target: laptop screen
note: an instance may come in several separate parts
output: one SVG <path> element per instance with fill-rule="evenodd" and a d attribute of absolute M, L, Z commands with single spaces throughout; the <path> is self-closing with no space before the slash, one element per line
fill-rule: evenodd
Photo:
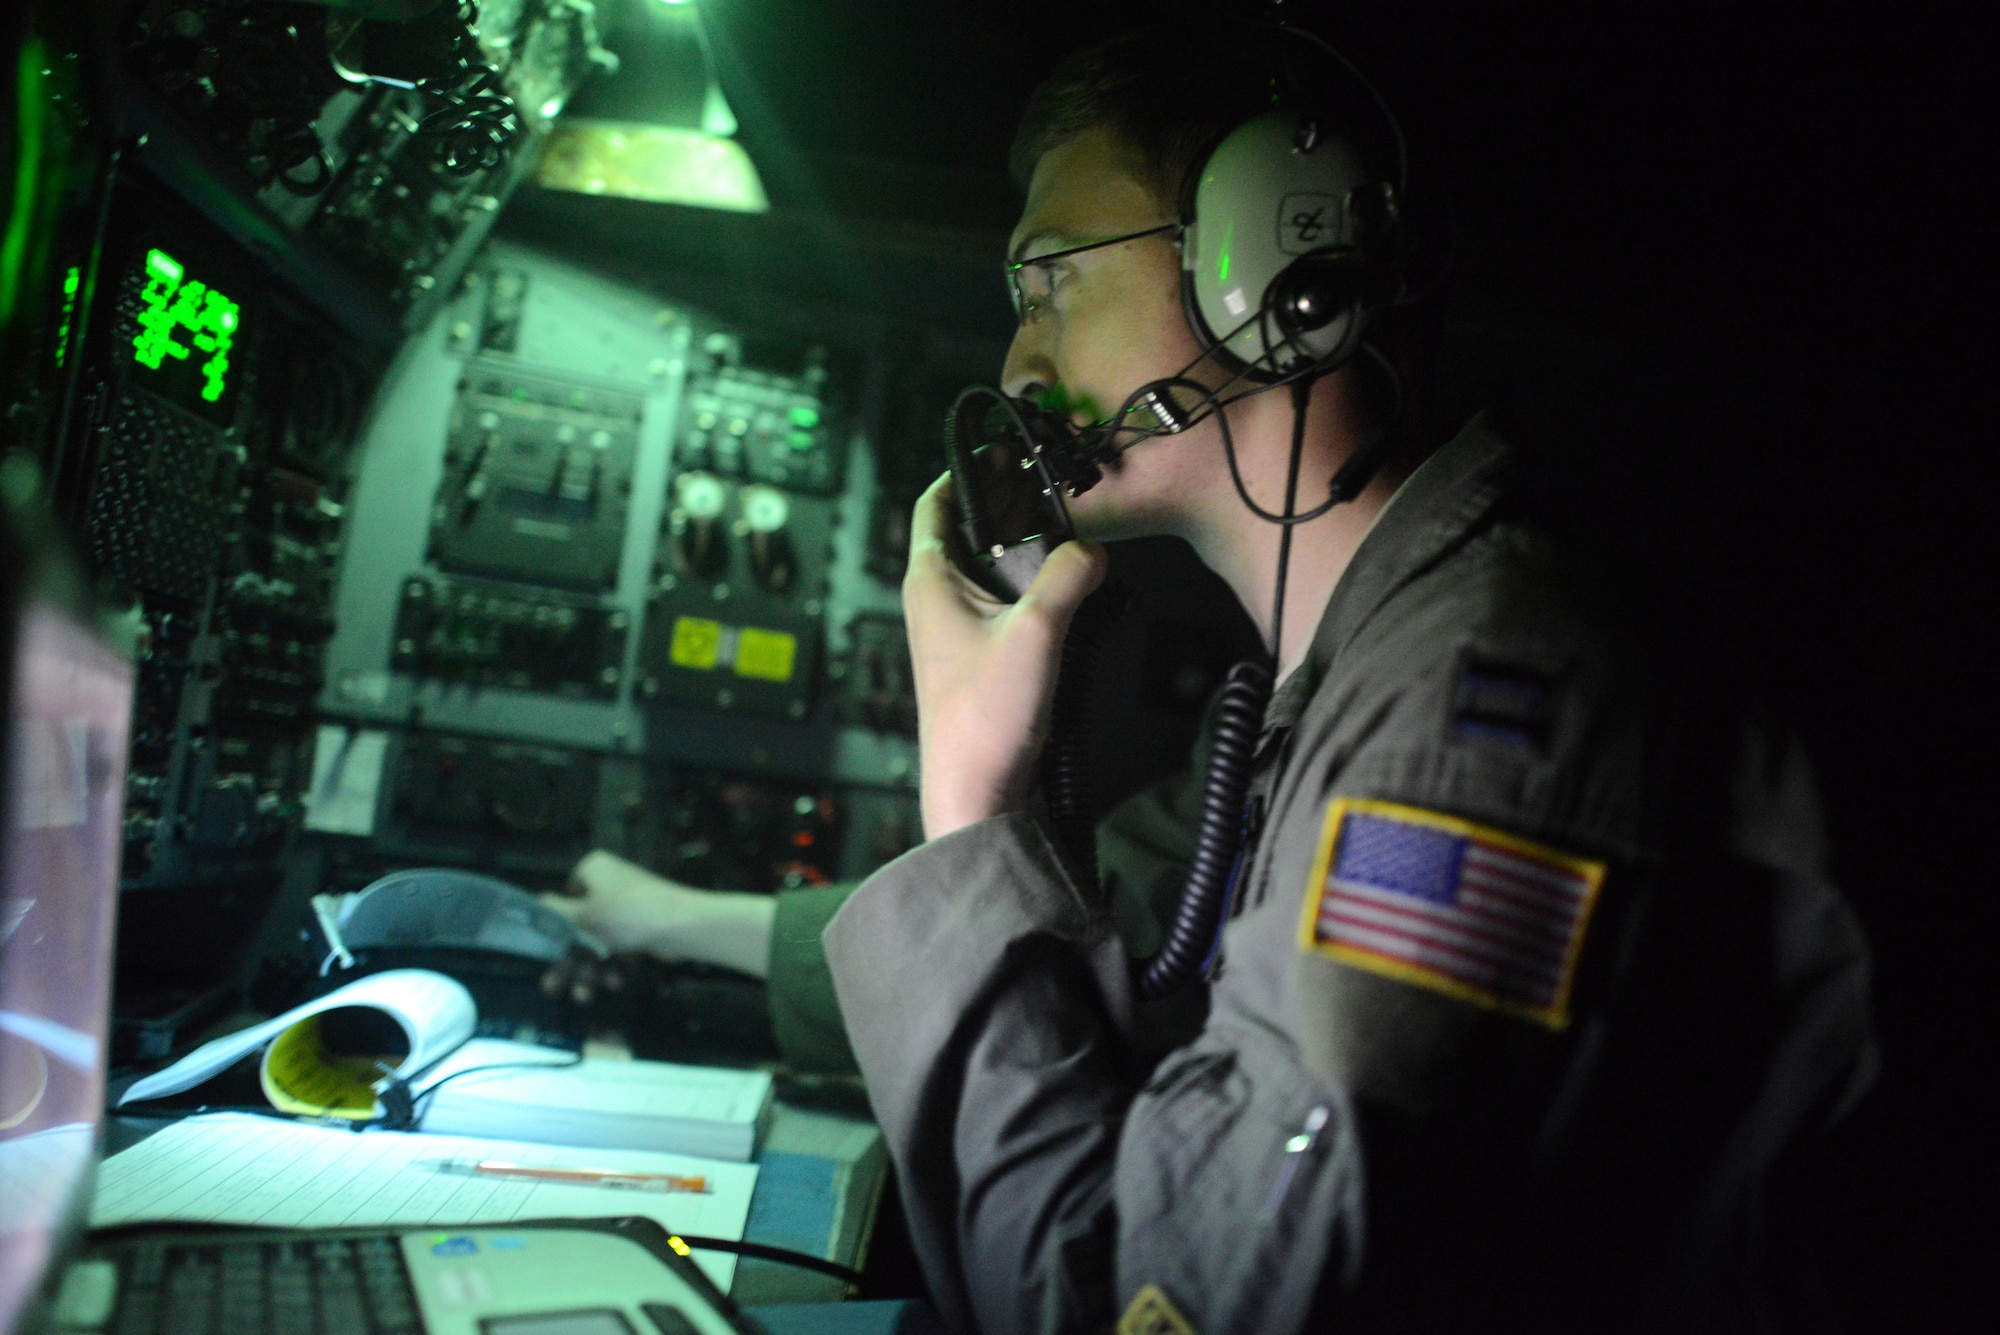
<path fill-rule="evenodd" d="M 132 668 L 85 627 L 47 602 L 29 599 L 16 629 L 11 670 L 0 675 L 0 685 L 13 682 L 4 742 L 6 825 L 0 839 L 0 1330 L 12 1329 L 37 1288 L 92 1166 L 102 1105 Z"/>

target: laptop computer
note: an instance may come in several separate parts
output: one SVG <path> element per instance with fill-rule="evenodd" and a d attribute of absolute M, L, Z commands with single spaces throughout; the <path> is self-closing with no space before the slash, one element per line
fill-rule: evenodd
<path fill-rule="evenodd" d="M 108 641 L 48 542 L 28 543 L 0 495 L 0 826 L 0 1332 L 299 1332 L 303 1335 L 677 1335 L 751 1330 L 689 1258 L 687 1245 L 648 1219 L 522 1221 L 464 1228 L 301 1230 L 146 1227 L 86 1236 L 84 1226 L 103 1117 L 112 961 L 133 671 L 130 658 Z"/>

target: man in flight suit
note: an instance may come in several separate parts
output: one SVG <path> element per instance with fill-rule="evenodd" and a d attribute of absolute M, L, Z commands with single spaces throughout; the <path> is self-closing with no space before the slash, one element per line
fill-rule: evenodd
<path fill-rule="evenodd" d="M 1826 881 L 1809 781 L 1794 749 L 1712 721 L 1670 692 L 1600 591 L 1521 513 L 1511 450 L 1478 418 L 1442 444 L 1410 439 L 1354 500 L 1293 529 L 1276 691 L 1258 744 L 1245 850 L 1200 1033 L 1158 1061 L 1132 992 L 1143 915 L 1074 880 L 1029 801 L 1064 631 L 1105 564 L 1091 541 L 1059 547 L 1018 604 L 993 602 L 954 566 L 949 485 L 942 480 L 918 503 L 904 596 L 919 701 L 925 843 L 866 880 L 833 914 L 823 945 L 844 1024 L 895 1161 L 917 1251 L 939 1308 L 955 1329 L 1285 1331 L 1308 1328 L 1705 1329 L 1750 1301 L 1757 1184 L 1795 1132 L 1845 1107 L 1870 1074 L 1864 948 L 1852 918 Z M 1201 357 L 1180 301 L 1175 221 L 1185 172 L 1259 102 L 1224 79 L 1171 79 L 1199 62 L 1186 39 L 1154 36 L 1085 52 L 1037 93 L 1016 145 L 1029 196 L 1012 245 L 1017 263 L 1120 236 L 1039 273 L 1004 369 L 1007 392 L 1075 405 L 1079 424 Z M 1280 530 L 1240 504 L 1213 421 L 1129 450 L 1071 507 L 1079 533 L 1094 539 L 1170 533 L 1188 540 L 1272 638 Z M 1379 424 L 1382 397 L 1356 362 L 1316 379 L 1303 408 L 1302 496 L 1340 469 Z M 1242 476 L 1267 510 L 1280 501 L 1296 422 L 1282 390 L 1227 408 Z"/>

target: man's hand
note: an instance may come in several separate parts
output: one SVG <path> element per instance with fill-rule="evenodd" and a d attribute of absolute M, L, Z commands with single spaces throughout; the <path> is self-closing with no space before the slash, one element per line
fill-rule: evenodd
<path fill-rule="evenodd" d="M 1046 737 L 1063 640 L 1078 606 L 1103 580 L 1108 560 L 1095 543 L 1067 542 L 1052 554 L 1020 602 L 1010 605 L 995 600 L 957 570 L 948 553 L 956 518 L 948 476 L 935 482 L 918 501 L 912 521 L 911 553 L 902 591 L 918 702 L 922 814 L 926 838 L 936 838 L 981 819 L 1025 808 L 1036 761 Z"/>
<path fill-rule="evenodd" d="M 603 850 L 595 850 L 581 859 L 569 877 L 572 896 L 544 895 L 541 901 L 602 942 L 612 953 L 642 952 L 667 962 L 686 961 L 718 965 L 760 978 L 767 978 L 775 900 L 769 896 L 737 892 L 701 890 L 674 882 Z"/>

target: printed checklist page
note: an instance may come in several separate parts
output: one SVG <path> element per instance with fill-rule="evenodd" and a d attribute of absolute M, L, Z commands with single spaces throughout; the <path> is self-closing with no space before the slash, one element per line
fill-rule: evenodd
<path fill-rule="evenodd" d="M 638 1215 L 654 1219 L 672 1231 L 741 1240 L 758 1167 L 648 1151 L 588 1149 L 426 1133 L 355 1132 L 244 1114 L 222 1113 L 186 1118 L 103 1162 L 91 1211 L 92 1228 L 165 1221 L 290 1228 L 488 1224 L 524 1219 Z M 524 1165 L 706 1178 L 706 1193 L 668 1193 L 586 1185 L 527 1182 L 465 1173 L 462 1165 L 485 1159 Z M 732 1254 L 698 1250 L 694 1257 L 720 1289 L 727 1293 L 736 1263 Z"/>

